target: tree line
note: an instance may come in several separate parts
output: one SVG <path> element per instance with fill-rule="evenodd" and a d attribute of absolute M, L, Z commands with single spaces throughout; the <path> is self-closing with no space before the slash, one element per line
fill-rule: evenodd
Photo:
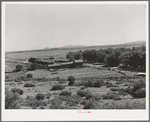
<path fill-rule="evenodd" d="M 118 48 L 114 49 L 112 48 L 96 50 L 95 49 L 91 50 L 87 50 L 75 52 L 71 52 L 67 53 L 66 58 L 69 60 L 73 60 L 83 59 L 85 62 L 90 63 L 102 63 L 109 66 L 118 66 L 120 64 L 124 64 L 122 65 L 134 68 L 139 68 L 143 69 L 145 68 L 146 60 L 146 47 L 144 46 L 140 46 L 142 47 L 133 47 L 132 49 L 130 48 Z"/>

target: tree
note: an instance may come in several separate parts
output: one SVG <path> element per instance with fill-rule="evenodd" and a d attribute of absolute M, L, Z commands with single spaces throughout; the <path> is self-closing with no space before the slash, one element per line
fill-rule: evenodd
<path fill-rule="evenodd" d="M 34 76 L 30 73 L 28 74 L 27 75 L 28 78 L 32 78 Z"/>
<path fill-rule="evenodd" d="M 95 50 L 85 50 L 84 52 L 83 50 L 82 56 L 83 54 L 83 59 L 88 62 L 96 62 L 97 60 L 97 51 Z"/>
<path fill-rule="evenodd" d="M 32 63 L 34 62 L 36 58 L 30 58 L 28 61 Z"/>
<path fill-rule="evenodd" d="M 74 84 L 75 79 L 74 76 L 69 76 L 68 78 L 69 84 L 69 86 Z"/>
<path fill-rule="evenodd" d="M 19 109 L 20 108 L 19 101 L 20 98 L 18 93 L 14 93 L 13 95 L 13 92 L 8 90 L 5 90 L 5 109 Z"/>
<path fill-rule="evenodd" d="M 32 71 L 33 70 L 37 69 L 38 65 L 36 63 L 32 63 L 31 66 Z"/>
<path fill-rule="evenodd" d="M 17 72 L 22 70 L 23 68 L 23 66 L 22 65 L 18 65 L 17 64 L 16 69 Z"/>
<path fill-rule="evenodd" d="M 71 61 L 74 60 L 78 60 L 84 58 L 82 56 L 82 52 L 80 51 L 76 52 L 71 52 L 67 53 L 66 58 Z"/>

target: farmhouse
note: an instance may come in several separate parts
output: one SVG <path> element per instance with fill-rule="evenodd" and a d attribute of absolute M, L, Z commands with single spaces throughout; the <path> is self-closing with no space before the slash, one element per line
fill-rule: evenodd
<path fill-rule="evenodd" d="M 65 63 L 61 63 L 61 68 L 73 68 L 73 62 L 67 62 Z"/>
<path fill-rule="evenodd" d="M 52 59 L 48 59 L 36 58 L 34 61 L 34 63 L 47 64 L 54 64 L 54 60 Z"/>
<path fill-rule="evenodd" d="M 82 67 L 83 63 L 83 60 L 73 60 L 75 61 L 68 62 L 57 64 L 48 65 L 48 69 L 52 69 L 65 68 L 76 68 L 74 67 L 78 68 L 76 67 Z"/>
<path fill-rule="evenodd" d="M 55 59 L 56 64 L 57 63 L 61 63 L 68 62 L 68 60 L 66 59 Z"/>
<path fill-rule="evenodd" d="M 82 67 L 83 65 L 83 60 L 75 60 L 73 61 L 74 63 L 74 67 L 78 68 L 76 67 Z"/>
<path fill-rule="evenodd" d="M 57 69 L 61 68 L 61 64 L 50 64 L 52 65 L 48 65 L 48 69 Z"/>

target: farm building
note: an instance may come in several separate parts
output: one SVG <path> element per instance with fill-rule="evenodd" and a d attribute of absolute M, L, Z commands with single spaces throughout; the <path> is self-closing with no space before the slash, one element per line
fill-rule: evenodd
<path fill-rule="evenodd" d="M 47 64 L 54 64 L 54 60 L 52 59 L 48 59 L 36 58 L 34 61 L 34 63 Z"/>
<path fill-rule="evenodd" d="M 69 68 L 82 67 L 83 63 L 83 61 L 81 60 L 75 60 L 71 62 L 68 62 L 57 64 L 48 65 L 48 69 L 52 69 L 65 68 Z"/>
<path fill-rule="evenodd" d="M 146 73 L 137 73 L 137 74 L 133 76 L 137 76 L 146 77 Z"/>
<path fill-rule="evenodd" d="M 50 64 L 52 65 L 48 65 L 48 69 L 57 69 L 61 68 L 61 64 Z"/>
<path fill-rule="evenodd" d="M 56 64 L 57 63 L 61 63 L 68 62 L 68 60 L 66 59 L 55 59 Z"/>
<path fill-rule="evenodd" d="M 83 65 L 83 60 L 76 60 L 72 61 L 74 62 L 74 67 L 82 67 Z"/>
<path fill-rule="evenodd" d="M 71 62 L 67 62 L 65 63 L 61 63 L 61 68 L 73 68 L 73 64 L 75 63 Z"/>

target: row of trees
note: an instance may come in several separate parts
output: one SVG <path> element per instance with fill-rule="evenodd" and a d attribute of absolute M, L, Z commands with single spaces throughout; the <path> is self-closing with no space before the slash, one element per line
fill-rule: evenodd
<path fill-rule="evenodd" d="M 117 66 L 121 63 L 125 65 L 125 66 L 129 66 L 135 68 L 139 68 L 137 67 L 144 68 L 145 68 L 146 58 L 146 47 L 144 46 L 140 46 L 142 47 L 133 47 L 132 49 L 128 48 L 118 48 L 114 49 L 112 48 L 96 50 L 86 50 L 82 52 L 83 51 L 73 52 L 69 52 L 66 56 L 67 59 L 71 60 L 76 59 L 74 60 L 82 59 L 86 62 L 91 63 L 103 63 L 110 66 Z"/>

